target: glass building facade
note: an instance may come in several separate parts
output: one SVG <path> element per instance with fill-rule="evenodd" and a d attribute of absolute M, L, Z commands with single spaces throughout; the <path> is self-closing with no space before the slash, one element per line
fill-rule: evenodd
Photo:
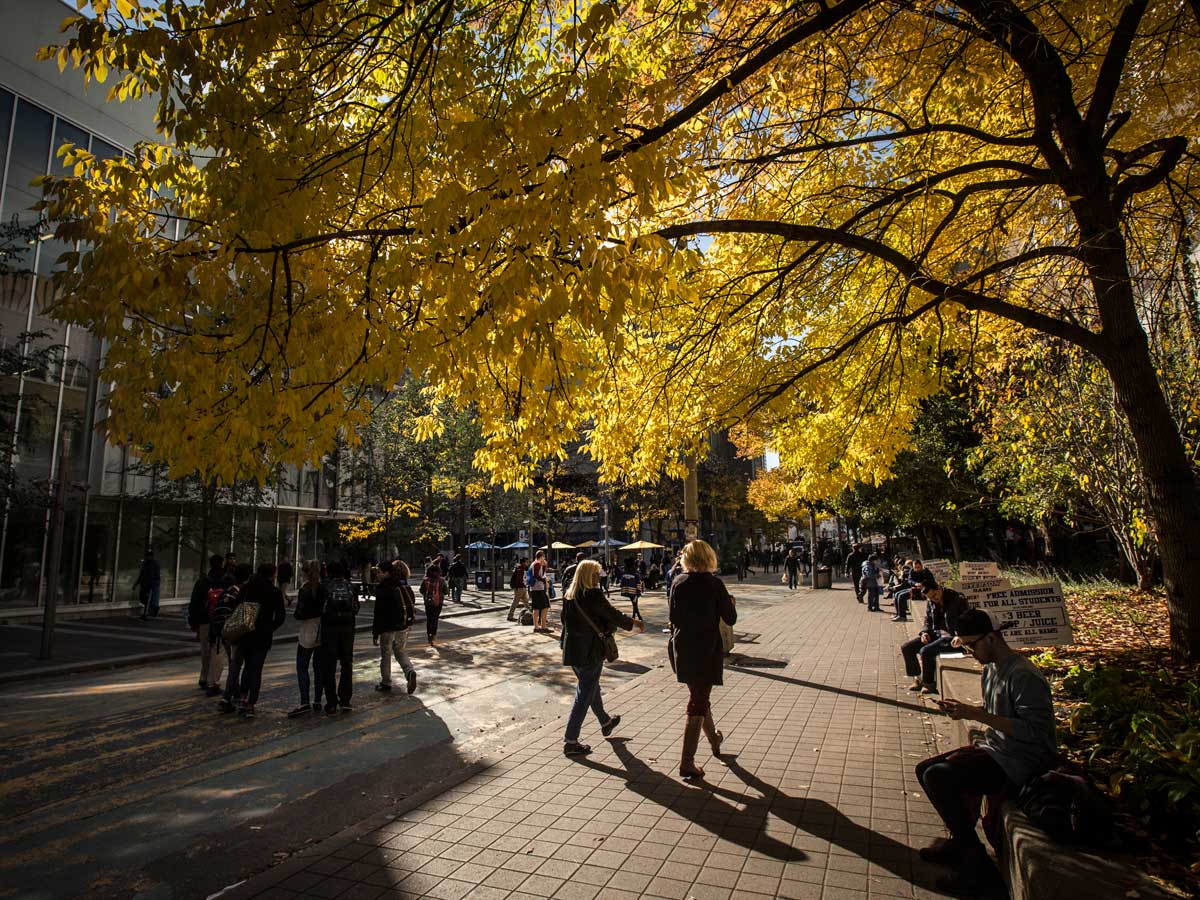
<path fill-rule="evenodd" d="M 0 345 L 6 365 L 0 372 L 0 464 L 14 487 L 4 501 L 0 526 L 0 611 L 39 607 L 53 589 L 61 605 L 131 602 L 144 550 L 153 546 L 162 570 L 161 598 L 186 598 L 207 554 L 235 550 L 240 561 L 258 563 L 326 556 L 336 541 L 337 520 L 357 503 L 333 463 L 314 470 L 286 471 L 269 491 L 224 492 L 207 503 L 198 485 L 166 481 L 125 449 L 107 443 L 97 424 L 103 417 L 106 389 L 98 377 L 106 347 L 88 331 L 55 321 L 49 313 L 56 289 L 52 276 L 66 245 L 36 231 L 40 188 L 31 185 L 36 177 L 63 170 L 56 150 L 68 141 L 106 159 L 126 152 L 119 142 L 84 126 L 90 106 L 104 122 L 104 91 L 81 101 L 82 91 L 62 95 L 75 116 L 52 108 L 58 69 L 31 62 L 37 47 L 54 41 L 66 6 L 38 1 L 50 33 L 1 37 L 0 56 L 0 210 L 5 258 L 0 268 Z M 49 485 L 62 475 L 69 483 L 58 571 L 50 572 L 53 535 Z M 26 91 L 3 82 L 13 72 Z"/>

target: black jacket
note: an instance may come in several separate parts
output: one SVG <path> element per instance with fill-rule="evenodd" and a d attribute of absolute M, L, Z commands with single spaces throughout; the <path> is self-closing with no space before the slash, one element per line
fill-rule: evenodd
<path fill-rule="evenodd" d="M 940 606 L 931 600 L 927 601 L 926 620 L 921 632 L 937 636 L 942 630 L 956 635 L 957 620 L 959 616 L 968 609 L 969 605 L 963 595 L 951 589 L 945 589 L 943 593 L 943 602 Z"/>
<path fill-rule="evenodd" d="M 466 565 L 460 561 L 451 564 L 448 571 L 448 577 L 466 579 L 468 575 L 468 571 Z"/>
<path fill-rule="evenodd" d="M 723 662 L 724 652 L 719 627 L 720 620 L 731 626 L 736 622 L 736 612 L 724 583 L 713 573 L 686 572 L 673 581 L 670 602 L 670 622 L 674 629 L 672 643 L 674 648 L 677 678 L 679 682 L 718 685 L 723 684 Z"/>
<path fill-rule="evenodd" d="M 851 552 L 847 557 L 845 561 L 844 572 L 857 582 L 861 575 L 861 570 L 862 564 L 867 560 L 868 554 L 861 552 Z"/>
<path fill-rule="evenodd" d="M 573 601 L 564 599 L 561 617 L 562 631 L 560 642 L 562 648 L 564 665 L 590 668 L 602 663 L 604 659 L 602 640 L 580 612 L 581 608 L 601 632 L 610 633 L 618 627 L 627 631 L 633 628 L 633 620 L 616 609 L 609 603 L 602 589 L 595 587 L 588 589 Z"/>
<path fill-rule="evenodd" d="M 294 614 L 295 619 L 302 621 L 320 617 L 322 613 L 321 600 L 319 589 L 319 584 L 313 585 L 306 581 L 299 589 Z"/>
<path fill-rule="evenodd" d="M 414 619 L 414 600 L 412 591 L 408 584 L 395 577 L 389 576 L 377 584 L 372 625 L 372 635 L 377 637 L 384 633 L 402 631 L 410 627 Z"/>
<path fill-rule="evenodd" d="M 249 580 L 241 592 L 241 602 L 257 602 L 260 606 L 253 632 L 245 637 L 242 641 L 243 646 L 250 644 L 270 646 L 273 633 L 286 621 L 286 610 L 283 594 L 279 587 L 270 581 L 256 575 Z"/>
<path fill-rule="evenodd" d="M 191 593 L 187 613 L 187 621 L 189 626 L 195 629 L 202 625 L 210 624 L 210 618 L 208 608 L 208 592 L 212 587 L 225 587 L 223 570 L 211 570 L 206 574 L 201 576 L 195 583 Z"/>

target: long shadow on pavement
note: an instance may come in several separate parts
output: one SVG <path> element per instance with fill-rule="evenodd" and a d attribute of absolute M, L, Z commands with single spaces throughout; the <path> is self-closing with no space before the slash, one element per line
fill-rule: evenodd
<path fill-rule="evenodd" d="M 754 668 L 746 668 L 736 665 L 727 665 L 727 670 L 795 685 L 892 706 L 927 714 L 932 712 L 929 708 L 921 705 L 888 698 L 877 695 L 771 673 Z"/>

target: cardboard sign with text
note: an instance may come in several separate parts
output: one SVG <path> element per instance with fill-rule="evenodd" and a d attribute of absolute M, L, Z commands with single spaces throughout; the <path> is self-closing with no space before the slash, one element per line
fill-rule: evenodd
<path fill-rule="evenodd" d="M 1011 589 L 1012 585 L 1008 579 L 996 576 L 994 577 L 965 577 L 961 579 L 958 590 L 970 599 L 973 595 L 980 597 L 986 593 Z"/>
<path fill-rule="evenodd" d="M 954 570 L 952 564 L 947 559 L 933 559 L 924 561 L 924 565 L 925 569 L 931 572 L 938 584 L 945 584 L 950 581 L 954 580 Z"/>
<path fill-rule="evenodd" d="M 1061 585 L 1057 583 L 1043 583 L 967 595 L 969 604 L 988 613 L 997 627 L 1007 623 L 1014 623 L 1003 632 L 1007 643 L 1014 647 L 1060 646 L 1073 643 L 1073 635 L 1062 593 Z"/>
<path fill-rule="evenodd" d="M 998 563 L 990 561 L 964 561 L 959 563 L 959 574 L 961 579 L 965 580 L 973 578 L 1000 578 L 1000 572 Z"/>

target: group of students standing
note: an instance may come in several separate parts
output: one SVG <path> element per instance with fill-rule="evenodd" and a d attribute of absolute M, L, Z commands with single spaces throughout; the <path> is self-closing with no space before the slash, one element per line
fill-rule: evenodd
<path fill-rule="evenodd" d="M 264 563 L 255 569 L 232 555 L 211 557 L 209 570 L 194 583 L 186 618 L 200 645 L 200 687 L 209 696 L 220 696 L 219 711 L 254 718 L 265 664 L 277 630 L 285 623 L 291 600 L 285 593 L 293 578 L 292 565 Z M 352 710 L 354 644 L 361 605 L 347 566 L 339 562 L 321 563 L 313 559 L 302 564 L 303 581 L 296 595 L 292 616 L 298 621 L 296 668 L 299 705 L 287 714 L 294 719 L 313 712 L 331 715 Z M 372 638 L 380 653 L 380 679 L 375 690 L 386 693 L 392 691 L 392 660 L 400 665 L 408 693 L 416 691 L 417 673 L 407 653 L 409 631 L 416 619 L 416 596 L 409 582 L 411 572 L 405 561 L 397 560 L 379 564 L 372 621 Z M 429 645 L 435 646 L 440 610 L 453 589 L 436 562 L 430 561 L 420 586 Z"/>

